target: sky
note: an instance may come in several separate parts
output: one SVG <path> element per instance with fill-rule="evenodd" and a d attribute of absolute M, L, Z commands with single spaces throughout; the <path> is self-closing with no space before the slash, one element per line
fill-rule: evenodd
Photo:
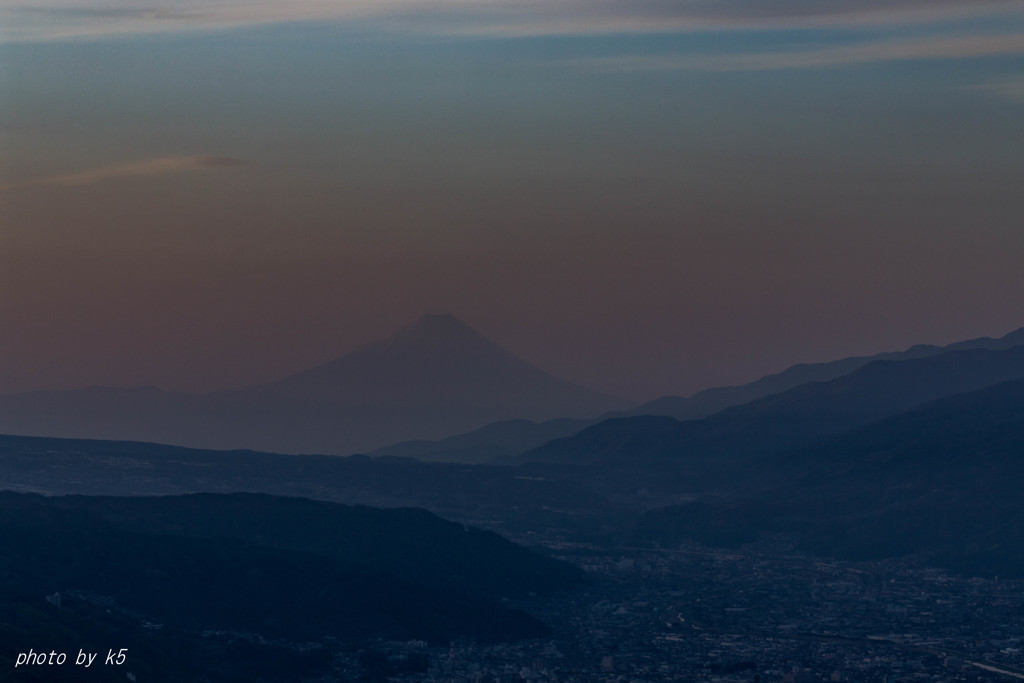
<path fill-rule="evenodd" d="M 193 392 L 244 386 L 294 373 L 382 337 L 426 313 L 450 313 L 547 371 L 612 394 L 640 400 L 749 381 L 793 364 L 1008 333 L 1024 321 L 1024 1 L 830 0 L 317 0 L 277 1 L 0 0 L 0 391 L 150 385 Z"/>

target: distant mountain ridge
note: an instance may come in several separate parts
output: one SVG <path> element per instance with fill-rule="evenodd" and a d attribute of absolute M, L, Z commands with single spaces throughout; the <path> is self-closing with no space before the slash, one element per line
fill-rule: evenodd
<path fill-rule="evenodd" d="M 689 397 L 667 396 L 653 400 L 620 415 L 624 417 L 644 415 L 666 415 L 680 420 L 701 419 L 729 407 L 788 390 L 805 383 L 827 381 L 846 375 L 874 361 L 880 360 L 897 361 L 931 357 L 949 351 L 974 350 L 1004 350 L 1024 345 L 1024 326 L 999 338 L 984 337 L 958 342 L 945 346 L 918 344 L 900 352 L 885 352 L 868 356 L 851 357 L 828 362 L 794 365 L 779 373 L 768 375 L 748 384 L 736 386 L 711 388 L 697 393 Z"/>
<path fill-rule="evenodd" d="M 327 453 L 344 455 L 410 439 L 435 439 L 481 427 L 495 421 L 514 419 L 544 420 L 566 417 L 589 418 L 626 405 L 625 401 L 561 380 L 520 359 L 450 315 L 427 315 L 386 339 L 306 371 L 279 380 L 247 388 L 196 395 L 148 388 L 127 389 L 95 388 L 72 391 L 40 392 L 0 396 L 0 432 L 30 435 L 160 442 L 206 448 L 231 449 L 245 448 L 286 453 Z"/>
<path fill-rule="evenodd" d="M 790 390 L 735 406 L 700 420 L 680 421 L 667 416 L 644 416 L 606 420 L 571 437 L 555 440 L 515 457 L 516 462 L 580 463 L 610 461 L 642 461 L 646 458 L 666 458 L 748 454 L 793 447 L 903 412 L 926 402 L 1024 377 L 1024 345 L 1002 350 L 958 350 L 911 360 L 876 360 L 845 376 L 825 382 L 808 382 Z"/>
<path fill-rule="evenodd" d="M 901 361 L 928 358 L 952 351 L 979 350 L 1005 350 L 1024 345 L 1024 327 L 997 339 L 985 337 L 954 343 L 944 347 L 929 345 L 915 345 L 904 351 L 841 359 L 824 363 L 795 365 L 784 371 L 742 386 L 711 388 L 689 397 L 663 397 L 626 412 L 611 412 L 592 420 L 555 420 L 538 423 L 521 420 L 494 423 L 473 431 L 437 440 L 419 440 L 397 443 L 372 451 L 373 456 L 391 455 L 416 458 L 421 460 L 469 463 L 510 462 L 520 454 L 540 447 L 551 440 L 569 437 L 608 419 L 639 417 L 648 415 L 665 416 L 684 421 L 702 419 L 733 407 L 793 389 L 803 384 L 833 380 L 849 374 L 875 361 Z"/>

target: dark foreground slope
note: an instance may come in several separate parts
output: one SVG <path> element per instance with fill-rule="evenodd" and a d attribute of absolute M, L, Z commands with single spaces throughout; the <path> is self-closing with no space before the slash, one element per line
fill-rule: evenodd
<path fill-rule="evenodd" d="M 134 533 L 156 533 L 200 539 L 228 539 L 286 552 L 314 553 L 346 564 L 357 564 L 382 571 L 410 582 L 488 598 L 512 597 L 532 592 L 545 594 L 575 586 L 582 574 L 576 567 L 533 553 L 496 534 L 441 519 L 425 510 L 411 508 L 381 509 L 280 496 L 236 493 L 134 498 L 72 496 L 49 499 L 50 506 L 83 513 L 114 524 L 118 529 Z"/>
<path fill-rule="evenodd" d="M 204 496 L 140 499 L 45 498 L 34 495 L 4 493 L 0 495 L 0 598 L 0 633 L 7 634 L 0 646 L 4 660 L 29 647 L 72 651 L 80 647 L 130 647 L 143 652 L 197 650 L 196 659 L 185 657 L 151 680 L 192 680 L 188 674 L 211 648 L 224 656 L 244 642 L 280 644 L 261 648 L 255 662 L 279 649 L 280 656 L 306 671 L 327 667 L 331 657 L 323 649 L 372 639 L 415 640 L 443 643 L 462 637 L 488 642 L 544 636 L 548 629 L 529 614 L 503 605 L 496 599 L 528 592 L 548 592 L 576 584 L 583 573 L 569 565 L 531 553 L 487 532 L 464 528 L 419 510 L 374 510 L 261 496 Z M 245 663 L 228 667 L 236 681 L 244 679 Z M 203 634 L 227 634 L 219 647 Z M 172 655 L 145 655 L 152 666 Z M 60 593 L 60 608 L 42 599 Z M 265 680 L 299 679 L 295 673 Z"/>
<path fill-rule="evenodd" d="M 729 544 L 752 540 L 765 531 L 795 534 L 801 546 L 816 553 L 854 559 L 867 559 L 920 554 L 945 567 L 976 575 L 1024 576 L 1024 380 L 1017 380 L 942 399 L 811 446 L 773 454 L 748 464 L 746 478 L 774 482 L 753 495 L 667 507 L 645 513 L 631 531 L 634 540 L 669 544 L 687 537 L 714 544 Z"/>
<path fill-rule="evenodd" d="M 138 617 L 113 610 L 104 605 L 72 596 L 63 596 L 59 607 L 36 595 L 13 590 L 9 578 L 0 589 L 0 681 L 6 683 L 55 682 L 124 683 L 129 672 L 139 681 L 174 683 L 181 681 L 204 681 L 223 683 L 243 681 L 292 682 L 315 679 L 331 670 L 332 650 L 322 647 L 296 648 L 280 643 L 222 634 L 201 634 L 167 625 L 140 625 Z M 67 656 L 64 665 L 15 666 L 18 654 L 31 652 L 63 653 Z M 97 655 L 90 667 L 74 663 L 80 651 Z M 122 664 L 105 664 L 106 656 L 113 654 L 115 660 L 123 647 L 125 656 Z"/>

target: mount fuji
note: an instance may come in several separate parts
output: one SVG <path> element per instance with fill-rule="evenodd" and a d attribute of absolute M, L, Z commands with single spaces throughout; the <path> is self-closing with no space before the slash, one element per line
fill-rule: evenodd
<path fill-rule="evenodd" d="M 627 407 L 624 401 L 557 378 L 517 357 L 451 315 L 427 315 L 389 337 L 311 369 L 275 381 L 245 388 L 201 394 L 164 391 L 153 387 L 122 389 L 98 387 L 68 391 L 33 392 L 0 396 L 0 432 L 25 435 L 147 441 L 206 448 L 271 450 L 276 452 L 349 454 L 411 439 L 434 439 L 474 429 L 495 421 L 521 418 L 539 420 L 567 417 L 595 417 L 607 411 Z"/>

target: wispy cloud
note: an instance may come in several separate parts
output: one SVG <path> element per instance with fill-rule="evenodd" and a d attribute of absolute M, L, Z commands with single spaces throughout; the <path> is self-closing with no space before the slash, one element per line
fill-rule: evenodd
<path fill-rule="evenodd" d="M 960 59 L 1004 55 L 1024 55 L 1024 32 L 1011 34 L 918 38 L 867 42 L 858 44 L 793 51 L 749 53 L 662 55 L 632 55 L 573 60 L 569 64 L 593 70 L 608 71 L 690 70 L 701 71 L 760 71 L 817 68 L 908 60 Z"/>
<path fill-rule="evenodd" d="M 8 185 L 7 188 L 38 186 L 83 186 L 121 178 L 142 177 L 200 171 L 206 169 L 228 168 L 249 165 L 246 161 L 232 158 L 204 155 L 189 155 L 185 156 L 170 156 L 98 167 L 72 173 L 54 175 Z"/>
<path fill-rule="evenodd" d="M 974 86 L 976 89 L 991 93 L 1008 99 L 1018 103 L 1024 105 L 1024 77 L 1000 80 L 984 83 Z"/>
<path fill-rule="evenodd" d="M 1024 10 L 1017 0 L 978 0 L 974 2 L 959 0 L 863 0 L 856 2 L 809 0 L 622 0 L 498 0 L 490 3 L 468 2 L 462 7 L 467 20 L 452 24 L 447 31 L 453 33 L 514 36 L 678 32 L 714 30 L 803 28 L 935 23 L 961 20 L 965 18 L 1009 14 L 1024 19 Z M 448 9 L 459 3 L 451 2 Z M 478 11 L 485 6 L 488 12 Z"/>
<path fill-rule="evenodd" d="M 868 22 L 939 21 L 1002 11 L 1021 13 L 1020 0 L 861 0 L 852 3 L 839 0 L 325 0 L 172 0 L 158 3 L 144 0 L 96 0 L 91 4 L 69 0 L 0 0 L 0 41 L 34 41 L 228 27 L 299 21 L 327 21 L 374 18 L 388 19 L 407 29 L 471 35 L 532 35 L 675 31 L 726 28 L 830 25 Z"/>

